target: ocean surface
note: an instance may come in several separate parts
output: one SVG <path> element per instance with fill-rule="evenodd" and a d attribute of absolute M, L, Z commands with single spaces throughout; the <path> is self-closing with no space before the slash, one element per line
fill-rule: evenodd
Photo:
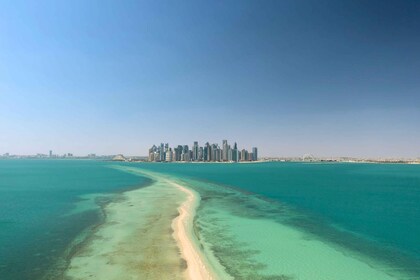
<path fill-rule="evenodd" d="M 384 164 L 289 163 L 212 164 L 172 164 L 120 163 L 74 160 L 2 160 L 0 166 L 0 279 L 31 279 L 54 278 L 93 227 L 101 222 L 101 205 L 116 200 L 122 191 L 148 185 L 151 180 L 112 168 L 116 165 L 135 167 L 172 176 L 200 194 L 201 200 L 194 226 L 205 251 L 211 252 L 228 273 L 238 279 L 388 279 L 420 279 L 420 165 Z"/>
<path fill-rule="evenodd" d="M 203 198 L 198 213 L 197 226 L 215 254 L 228 269 L 229 273 L 243 279 L 271 279 L 286 271 L 285 279 L 385 279 L 380 275 L 363 274 L 358 276 L 352 272 L 356 267 L 344 267 L 351 263 L 344 259 L 333 267 L 331 259 L 330 247 L 397 279 L 420 279 L 420 165 L 331 163 L 278 163 L 221 164 L 137 164 L 142 168 L 183 178 L 186 184 L 198 191 Z M 288 251 L 287 244 L 281 244 L 282 235 L 291 244 L 297 244 Z M 351 274 L 347 275 L 340 273 L 348 270 Z M 362 271 L 364 267 L 358 267 L 357 271 Z"/>
<path fill-rule="evenodd" d="M 41 279 L 45 277 L 49 279 L 61 279 L 59 273 L 66 264 L 66 260 L 77 247 L 78 238 L 83 236 L 83 232 L 102 221 L 100 205 L 117 198 L 119 193 L 126 190 L 146 185 L 149 181 L 144 178 L 125 173 L 108 167 L 110 163 L 87 160 L 0 160 L 0 279 L 15 280 Z"/>

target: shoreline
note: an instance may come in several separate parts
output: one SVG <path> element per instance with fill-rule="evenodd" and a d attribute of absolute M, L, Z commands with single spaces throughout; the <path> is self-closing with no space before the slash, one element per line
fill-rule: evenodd
<path fill-rule="evenodd" d="M 196 208 L 199 202 L 196 194 L 188 188 L 171 181 L 166 181 L 170 184 L 187 194 L 187 200 L 178 208 L 179 214 L 172 222 L 172 227 L 174 230 L 174 236 L 180 248 L 183 257 L 187 263 L 187 274 L 191 280 L 200 279 L 206 280 L 217 279 L 215 273 L 210 270 L 202 260 L 203 256 L 200 255 L 199 250 L 193 240 L 193 234 L 191 231 L 194 218 L 196 212 Z"/>

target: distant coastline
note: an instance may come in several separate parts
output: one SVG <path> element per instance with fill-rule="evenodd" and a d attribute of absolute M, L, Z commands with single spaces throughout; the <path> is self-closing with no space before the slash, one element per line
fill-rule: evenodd
<path fill-rule="evenodd" d="M 105 161 L 128 162 L 141 162 L 159 164 L 185 164 L 185 163 L 202 164 L 251 164 L 273 162 L 285 162 L 308 163 L 361 163 L 384 164 L 420 164 L 420 158 L 381 158 L 377 159 L 373 158 L 350 158 L 346 157 L 328 158 L 323 158 L 305 159 L 298 157 L 264 157 L 254 161 L 244 161 L 236 162 L 232 161 L 226 162 L 221 161 L 205 162 L 197 162 L 193 161 L 183 162 L 182 161 L 176 162 L 157 162 L 148 160 L 147 156 L 125 156 L 121 154 L 119 155 L 108 155 L 91 157 L 87 156 L 59 157 L 38 157 L 34 155 L 20 155 L 0 156 L 0 160 L 20 160 L 24 159 L 41 160 L 94 160 Z"/>

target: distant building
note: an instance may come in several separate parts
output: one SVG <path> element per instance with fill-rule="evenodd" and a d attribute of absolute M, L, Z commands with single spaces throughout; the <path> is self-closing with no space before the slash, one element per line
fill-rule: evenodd
<path fill-rule="evenodd" d="M 210 161 L 211 159 L 211 148 L 209 143 L 208 142 L 205 144 L 204 151 L 204 159 L 202 160 L 206 161 Z"/>
<path fill-rule="evenodd" d="M 228 146 L 229 148 L 227 141 L 228 140 L 223 140 L 222 149 L 222 160 L 224 161 L 228 161 Z"/>
<path fill-rule="evenodd" d="M 161 161 L 161 162 L 165 160 L 165 154 L 164 143 L 161 143 L 159 149 L 159 161 Z"/>
<path fill-rule="evenodd" d="M 126 158 L 121 154 L 117 155 L 111 159 L 114 161 L 126 161 Z"/>
<path fill-rule="evenodd" d="M 51 149 L 49 152 L 49 157 L 52 157 L 53 156 L 52 151 Z"/>
<path fill-rule="evenodd" d="M 192 160 L 194 161 L 198 161 L 199 148 L 198 143 L 196 140 L 193 145 L 193 151 L 192 149 L 193 153 Z"/>
<path fill-rule="evenodd" d="M 248 151 L 244 149 L 242 149 L 241 154 L 241 161 L 247 161 L 249 160 L 248 155 Z"/>
<path fill-rule="evenodd" d="M 157 151 L 157 147 L 154 145 L 149 149 L 148 160 L 151 162 L 155 161 L 155 156 Z"/>
<path fill-rule="evenodd" d="M 257 147 L 253 147 L 252 150 L 252 161 L 257 161 L 258 159 L 258 151 Z"/>
<path fill-rule="evenodd" d="M 166 162 L 172 162 L 173 160 L 173 153 L 172 148 L 168 148 L 170 149 L 166 152 L 166 159 L 165 157 Z"/>
<path fill-rule="evenodd" d="M 232 161 L 237 162 L 239 161 L 239 152 L 237 147 L 237 143 L 235 141 L 234 146 L 232 150 Z"/>
<path fill-rule="evenodd" d="M 180 145 L 178 145 L 178 146 L 175 150 L 175 161 L 181 161 L 181 157 L 183 149 L 184 148 Z"/>
<path fill-rule="evenodd" d="M 183 161 L 189 161 L 191 160 L 190 156 L 189 149 L 188 145 L 185 145 L 184 144 L 182 153 Z"/>
<path fill-rule="evenodd" d="M 198 156 L 198 161 L 203 161 L 204 150 L 203 147 L 199 147 Z"/>

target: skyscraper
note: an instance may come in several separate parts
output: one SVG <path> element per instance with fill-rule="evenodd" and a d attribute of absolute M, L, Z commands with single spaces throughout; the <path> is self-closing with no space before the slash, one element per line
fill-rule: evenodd
<path fill-rule="evenodd" d="M 234 146 L 232 150 L 232 161 L 236 162 L 239 161 L 239 152 L 237 147 L 237 143 L 235 141 Z"/>
<path fill-rule="evenodd" d="M 228 147 L 227 153 L 228 153 L 227 159 L 230 163 L 232 160 L 232 150 L 229 144 Z"/>
<path fill-rule="evenodd" d="M 164 143 L 161 143 L 159 149 L 159 161 L 165 161 L 165 156 L 164 147 Z"/>
<path fill-rule="evenodd" d="M 157 150 L 157 148 L 154 144 L 149 150 L 149 161 L 155 161 L 155 154 Z"/>
<path fill-rule="evenodd" d="M 180 145 L 178 145 L 176 149 L 175 147 L 175 161 L 181 161 L 181 157 L 183 149 L 184 148 Z"/>
<path fill-rule="evenodd" d="M 247 161 L 249 160 L 248 155 L 248 151 L 244 149 L 242 149 L 241 154 L 241 161 Z"/>
<path fill-rule="evenodd" d="M 253 147 L 252 150 L 252 159 L 253 161 L 257 161 L 258 159 L 258 152 L 257 147 Z"/>
<path fill-rule="evenodd" d="M 217 144 L 212 144 L 211 149 L 211 161 L 220 161 L 220 149 Z"/>
<path fill-rule="evenodd" d="M 209 144 L 207 141 L 203 148 L 203 161 L 208 161 L 209 153 Z"/>
<path fill-rule="evenodd" d="M 197 161 L 198 159 L 199 148 L 198 143 L 196 140 L 193 145 L 193 161 Z"/>
<path fill-rule="evenodd" d="M 173 153 L 172 148 L 168 148 L 170 149 L 166 152 L 166 159 L 165 157 L 166 162 L 172 162 L 173 160 Z"/>
<path fill-rule="evenodd" d="M 190 161 L 190 156 L 189 149 L 188 145 L 184 145 L 183 147 L 182 156 L 181 154 L 182 159 L 180 160 L 186 161 Z"/>
<path fill-rule="evenodd" d="M 198 157 L 198 161 L 203 161 L 204 151 L 203 147 L 199 147 Z"/>
<path fill-rule="evenodd" d="M 222 160 L 224 161 L 228 161 L 228 145 L 227 140 L 223 140 L 222 149 L 223 149 L 222 154 Z"/>
<path fill-rule="evenodd" d="M 206 143 L 207 151 L 207 161 L 211 161 L 212 159 L 212 150 L 213 150 L 210 144 L 209 143 L 209 142 Z"/>

